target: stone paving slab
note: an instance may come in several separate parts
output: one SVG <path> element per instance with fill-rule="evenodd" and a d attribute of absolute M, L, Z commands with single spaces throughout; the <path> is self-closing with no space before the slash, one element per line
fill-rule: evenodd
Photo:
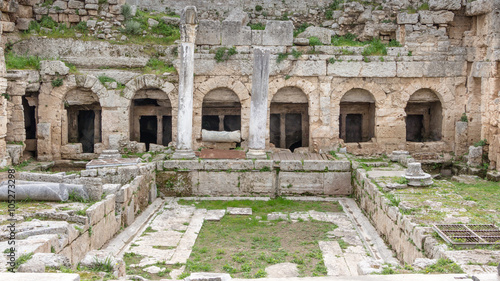
<path fill-rule="evenodd" d="M 41 281 L 80 281 L 80 276 L 77 274 L 53 273 L 21 273 L 15 272 L 17 273 L 0 273 L 0 280 L 11 281 L 34 281 L 32 280 Z"/>
<path fill-rule="evenodd" d="M 240 208 L 228 207 L 227 210 L 228 214 L 233 215 L 252 215 L 252 209 L 250 208 Z"/>
<path fill-rule="evenodd" d="M 207 211 L 204 209 L 196 209 L 189 224 L 188 228 L 182 237 L 170 261 L 166 264 L 186 263 L 192 251 L 192 248 L 194 245 L 199 232 L 203 224 L 204 218 Z"/>
<path fill-rule="evenodd" d="M 133 165 L 136 165 L 141 162 L 140 158 L 120 158 L 118 159 L 94 159 L 90 161 L 90 162 L 86 164 L 86 168 L 89 169 L 105 167 L 129 166 Z"/>
<path fill-rule="evenodd" d="M 327 269 L 327 276 L 347 276 L 352 275 L 346 262 L 343 256 L 344 255 L 340 246 L 337 241 L 319 241 L 319 246 L 321 251 L 322 251 L 324 263 Z"/>
<path fill-rule="evenodd" d="M 222 219 L 226 212 L 226 210 L 208 210 L 205 216 L 205 220 L 210 221 L 219 221 Z"/>
<path fill-rule="evenodd" d="M 205 159 L 245 159 L 246 155 L 244 151 L 238 150 L 231 150 L 211 149 L 202 149 L 199 157 Z"/>
<path fill-rule="evenodd" d="M 435 275 L 427 274 L 397 274 L 393 275 L 375 275 L 353 276 L 340 276 L 333 278 L 328 276 L 326 277 L 306 277 L 302 278 L 296 277 L 292 277 L 286 278 L 287 281 L 402 281 L 400 280 L 409 281 L 452 281 L 463 280 L 468 281 L 472 280 L 470 276 L 467 278 L 465 274 L 433 274 Z M 483 274 L 475 276 L 481 281 L 500 281 L 500 276 L 492 274 Z M 282 278 L 270 278 L 248 279 L 236 279 L 236 278 L 231 281 L 284 281 L 285 279 Z"/>

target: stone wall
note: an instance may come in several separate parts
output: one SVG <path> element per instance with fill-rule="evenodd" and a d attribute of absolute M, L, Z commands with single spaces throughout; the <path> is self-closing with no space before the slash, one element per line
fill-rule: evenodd
<path fill-rule="evenodd" d="M 43 182 L 51 182 L 77 184 L 84 185 L 92 200 L 99 200 L 88 208 L 85 216 L 40 212 L 34 213 L 35 217 L 51 220 L 63 220 L 63 230 L 53 234 L 49 231 L 48 237 L 44 237 L 45 244 L 37 248 L 35 253 L 40 252 L 50 253 L 52 249 L 57 253 L 68 257 L 72 265 L 76 267 L 89 251 L 99 249 L 117 233 L 121 228 L 132 224 L 138 215 L 148 207 L 156 198 L 155 164 L 142 164 L 133 167 L 123 167 L 116 169 L 107 169 L 106 171 L 97 169 L 83 170 L 81 176 L 74 174 L 68 175 L 64 173 L 54 174 L 32 173 L 22 172 L 18 175 L 19 179 Z M 19 239 L 24 239 L 28 236 L 37 235 L 33 233 L 21 233 Z"/>
<path fill-rule="evenodd" d="M 192 195 L 201 196 L 232 196 L 263 195 L 267 196 L 316 195 L 327 195 L 338 196 L 351 194 L 350 162 L 346 161 L 318 161 L 314 160 L 294 161 L 251 160 L 226 161 L 208 160 L 199 161 L 195 160 L 170 160 L 157 163 L 158 175 L 158 190 L 168 196 L 188 196 Z"/>
<path fill-rule="evenodd" d="M 353 169 L 354 176 L 353 185 L 355 198 L 358 202 L 360 207 L 371 221 L 377 231 L 392 248 L 396 253 L 399 260 L 408 264 L 413 264 L 415 259 L 427 257 L 433 259 L 445 258 L 446 246 L 438 244 L 435 238 L 431 237 L 433 232 L 432 228 L 419 226 L 411 221 L 410 217 L 402 214 L 398 207 L 391 205 L 391 203 L 379 189 L 375 183 L 370 180 L 364 169 Z"/>

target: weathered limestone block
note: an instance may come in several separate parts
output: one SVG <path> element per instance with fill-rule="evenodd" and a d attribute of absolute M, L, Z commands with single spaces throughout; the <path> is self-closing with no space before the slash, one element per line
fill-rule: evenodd
<path fill-rule="evenodd" d="M 324 195 L 334 195 L 336 196 L 341 195 L 348 195 L 352 194 L 351 176 L 351 172 L 328 172 L 323 174 L 324 176 Z"/>
<path fill-rule="evenodd" d="M 199 171 L 197 181 L 193 180 L 193 195 L 223 195 L 227 196 L 232 195 L 241 195 L 240 188 L 240 181 L 242 173 L 234 172 L 220 172 L 216 173 L 208 171 Z"/>
<path fill-rule="evenodd" d="M 64 62 L 60 61 L 50 61 L 44 60 L 46 61 L 41 61 L 41 69 L 40 71 L 41 75 L 57 75 L 55 74 L 63 75 L 67 75 L 69 72 L 69 67 L 66 66 Z"/>
<path fill-rule="evenodd" d="M 371 62 L 367 63 L 363 63 L 360 72 L 360 76 L 365 77 L 392 77 L 396 76 L 396 63 L 394 62 Z"/>
<path fill-rule="evenodd" d="M 306 28 L 304 32 L 300 33 L 297 37 L 298 38 L 304 38 L 317 37 L 323 44 L 327 45 L 331 44 L 331 42 L 332 30 L 327 28 L 318 27 L 314 26 L 309 26 L 311 27 Z"/>
<path fill-rule="evenodd" d="M 228 160 L 206 160 L 204 161 L 203 162 L 205 171 L 206 170 L 249 170 L 253 169 L 253 161 L 251 160 L 236 160 L 232 161 Z"/>
<path fill-rule="evenodd" d="M 24 147 L 23 145 L 7 144 L 7 150 L 11 159 L 13 165 L 17 165 L 20 163 L 20 159 L 22 158 Z"/>
<path fill-rule="evenodd" d="M 253 171 L 251 172 L 245 172 L 241 173 L 240 180 L 240 189 L 243 194 L 250 194 L 254 193 L 264 195 L 271 195 L 275 194 L 275 182 L 276 172 L 265 172 Z"/>
<path fill-rule="evenodd" d="M 18 17 L 23 18 L 32 18 L 33 16 L 33 8 L 30 6 L 23 5 L 19 5 L 19 7 L 17 13 Z"/>
<path fill-rule="evenodd" d="M 221 45 L 221 22 L 214 20 L 200 20 L 198 26 L 196 38 L 196 45 Z"/>
<path fill-rule="evenodd" d="M 482 163 L 483 146 L 478 146 L 477 147 L 473 146 L 469 146 L 469 151 L 467 165 L 472 166 L 480 166 Z"/>
<path fill-rule="evenodd" d="M 303 194 L 324 194 L 323 173 L 311 172 L 313 173 L 303 172 L 299 173 L 293 172 L 280 171 L 279 176 L 279 187 L 280 193 L 284 195 Z"/>
<path fill-rule="evenodd" d="M 429 2 L 429 6 L 430 10 L 459 10 L 461 7 L 461 0 L 430 0 Z"/>
<path fill-rule="evenodd" d="M 254 167 L 256 170 L 267 169 L 271 170 L 273 169 L 274 161 L 272 160 L 256 160 L 254 163 Z"/>
<path fill-rule="evenodd" d="M 268 20 L 264 32 L 262 45 L 269 46 L 275 45 L 278 46 L 293 46 L 293 33 L 294 27 L 292 21 L 280 21 Z"/>
<path fill-rule="evenodd" d="M 300 171 L 304 170 L 302 163 L 298 160 L 283 160 L 279 162 L 280 171 Z"/>
<path fill-rule="evenodd" d="M 340 62 L 337 62 L 333 64 L 328 64 L 327 75 L 337 76 L 344 77 L 358 77 L 364 62 L 353 62 L 344 61 Z"/>
<path fill-rule="evenodd" d="M 454 18 L 454 13 L 450 11 L 439 11 L 437 12 L 433 12 L 433 23 L 436 24 L 446 24 L 452 22 Z"/>
<path fill-rule="evenodd" d="M 208 130 L 202 129 L 202 141 L 211 142 L 241 142 L 241 134 L 240 130 L 234 131 L 210 131 Z"/>
<path fill-rule="evenodd" d="M 90 225 L 94 225 L 96 224 L 104 218 L 105 212 L 105 203 L 104 201 L 100 201 L 95 203 L 86 210 L 86 214 L 89 219 L 89 221 Z"/>
<path fill-rule="evenodd" d="M 4 33 L 14 32 L 15 28 L 15 24 L 14 22 L 10 22 L 2 21 L 0 22 L 2 27 L 1 28 Z"/>
<path fill-rule="evenodd" d="M 68 3 L 68 8 L 73 9 L 83 9 L 85 4 L 84 3 L 84 2 L 76 0 L 70 0 Z"/>
<path fill-rule="evenodd" d="M 167 160 L 169 161 L 164 161 L 163 165 L 163 169 L 170 170 L 178 169 L 179 170 L 197 170 L 205 168 L 203 163 L 198 161 L 199 160 Z"/>
<path fill-rule="evenodd" d="M 415 24 L 417 23 L 419 18 L 419 13 L 409 14 L 405 12 L 400 12 L 402 13 L 398 13 L 397 18 L 397 23 L 400 24 Z"/>
<path fill-rule="evenodd" d="M 313 61 L 307 60 L 308 61 L 303 60 L 300 60 L 296 61 L 294 66 L 290 73 L 291 76 L 322 76 L 326 75 L 326 71 L 327 67 L 326 65 L 326 61 L 322 60 Z"/>
<path fill-rule="evenodd" d="M 64 1 L 59 0 L 55 1 L 52 5 L 52 7 L 58 7 L 63 10 L 67 9 L 68 8 L 68 4 L 67 1 Z"/>
<path fill-rule="evenodd" d="M 349 171 L 350 169 L 350 162 L 348 161 L 340 161 L 318 160 L 304 160 L 303 165 L 303 169 L 307 171 Z"/>
<path fill-rule="evenodd" d="M 33 21 L 33 19 L 27 18 L 18 18 L 16 22 L 16 26 L 18 30 L 24 31 L 29 29 L 29 24 L 30 26 L 31 21 Z"/>
<path fill-rule="evenodd" d="M 221 44 L 226 46 L 243 45 L 251 45 L 251 29 L 245 25 L 248 23 L 248 15 L 244 12 L 240 10 L 234 10 L 222 23 L 222 29 Z M 246 33 L 250 33 L 250 36 L 246 36 Z"/>
<path fill-rule="evenodd" d="M 180 18 L 176 17 L 165 16 L 161 18 L 162 21 L 169 25 L 173 25 L 178 26 L 180 23 Z M 120 7 L 122 6 L 118 5 L 116 6 Z M 201 21 L 201 19 L 199 22 L 200 25 Z M 199 29 L 199 26 L 198 27 Z"/>
<path fill-rule="evenodd" d="M 264 31 L 262 30 L 252 30 L 251 33 L 252 42 L 250 43 L 253 45 L 262 45 L 263 43 L 263 37 Z"/>
<path fill-rule="evenodd" d="M 397 72 L 397 76 L 400 77 L 423 77 L 424 73 L 424 62 L 396 62 L 397 68 L 396 66 Z"/>
<path fill-rule="evenodd" d="M 75 157 L 77 153 L 78 154 L 79 154 L 83 152 L 82 144 L 80 143 L 71 143 L 73 144 L 68 144 L 61 146 L 61 153 L 63 156 L 64 157 Z"/>
<path fill-rule="evenodd" d="M 476 16 L 486 14 L 490 12 L 494 9 L 494 5 L 495 1 L 487 0 L 476 0 L 478 1 L 473 1 L 471 2 L 467 1 L 466 10 L 466 16 Z"/>

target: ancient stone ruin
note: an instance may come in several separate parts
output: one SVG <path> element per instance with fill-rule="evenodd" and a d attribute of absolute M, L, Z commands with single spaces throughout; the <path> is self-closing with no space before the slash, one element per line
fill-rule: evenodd
<path fill-rule="evenodd" d="M 335 224 L 340 230 L 328 232 L 328 239 L 350 239 L 350 243 L 319 240 L 319 253 L 327 276 L 352 276 L 379 273 L 422 273 L 446 261 L 467 274 L 490 278 L 499 261 L 498 205 L 488 205 L 482 190 L 470 195 L 466 190 L 485 188 L 495 202 L 494 181 L 500 181 L 500 2 L 496 0 L 444 0 L 308 1 L 120 0 L 3 0 L 0 9 L 0 169 L 0 201 L 9 201 L 9 177 L 15 174 L 17 199 L 26 208 L 17 212 L 16 252 L 29 260 L 15 269 L 21 272 L 46 272 L 108 267 L 104 278 L 134 278 L 132 267 L 157 277 L 219 280 L 232 278 L 228 275 L 200 275 L 189 271 L 188 262 L 203 224 L 233 215 L 234 208 L 211 210 L 181 205 L 181 196 L 197 202 L 203 197 L 231 200 L 235 198 L 266 201 L 270 198 L 338 203 L 342 211 L 271 212 L 265 217 L 253 215 L 250 208 L 236 214 L 267 223 L 316 221 Z M 491 225 L 491 235 L 481 241 L 484 251 L 471 248 L 455 249 L 438 239 L 432 227 L 441 219 L 446 224 Z M 293 263 L 287 260 L 250 277 L 296 277 L 301 274 Z M 1 271 L 7 271 L 9 230 L 5 224 L 0 225 Z M 142 258 L 133 266 L 124 258 L 138 252 Z M 463 243 L 474 243 L 459 235 L 451 238 Z M 5 211 L 0 216 L 6 222 L 10 214 Z M 148 245 L 159 240 L 166 245 Z M 457 197 L 440 196 L 457 192 Z M 168 226 L 158 230 L 147 227 Z M 290 272 L 281 276 L 276 271 Z"/>

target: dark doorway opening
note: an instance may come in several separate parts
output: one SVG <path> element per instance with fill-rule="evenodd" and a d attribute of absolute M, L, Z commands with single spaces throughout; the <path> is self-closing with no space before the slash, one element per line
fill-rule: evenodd
<path fill-rule="evenodd" d="M 23 96 L 22 100 L 24 111 L 24 117 L 25 127 L 26 139 L 36 139 L 36 129 L 35 106 L 29 106 L 28 100 Z"/>
<path fill-rule="evenodd" d="M 362 142 L 362 121 L 363 117 L 362 114 L 347 114 L 346 117 L 346 142 Z"/>
<path fill-rule="evenodd" d="M 423 115 L 407 115 L 406 120 L 406 140 L 409 141 L 415 142 L 419 142 L 423 141 Z"/>
<path fill-rule="evenodd" d="M 92 110 L 82 110 L 78 112 L 78 142 L 82 144 L 83 152 L 86 153 L 94 153 L 94 132 L 95 112 Z"/>
<path fill-rule="evenodd" d="M 172 141 L 172 116 L 163 116 L 162 123 L 163 134 L 162 141 L 163 145 L 166 146 Z"/>
<path fill-rule="evenodd" d="M 285 120 L 286 142 L 286 147 L 293 152 L 294 149 L 302 146 L 302 114 L 291 113 L 285 115 Z"/>
<path fill-rule="evenodd" d="M 241 128 L 241 116 L 239 115 L 225 115 L 224 118 L 224 131 L 233 131 L 240 130 Z"/>
<path fill-rule="evenodd" d="M 280 122 L 280 114 L 271 114 L 270 117 L 270 143 L 274 143 L 276 147 L 280 147 L 280 137 L 281 133 Z"/>
<path fill-rule="evenodd" d="M 150 143 L 156 143 L 157 139 L 157 133 L 158 125 L 157 123 L 158 121 L 156 116 L 141 116 L 139 121 L 140 123 L 140 142 L 145 143 L 146 147 L 146 150 L 149 150 L 149 147 Z"/>
<path fill-rule="evenodd" d="M 205 115 L 203 116 L 202 117 L 202 129 L 214 131 L 219 131 L 219 116 L 217 115 Z"/>

